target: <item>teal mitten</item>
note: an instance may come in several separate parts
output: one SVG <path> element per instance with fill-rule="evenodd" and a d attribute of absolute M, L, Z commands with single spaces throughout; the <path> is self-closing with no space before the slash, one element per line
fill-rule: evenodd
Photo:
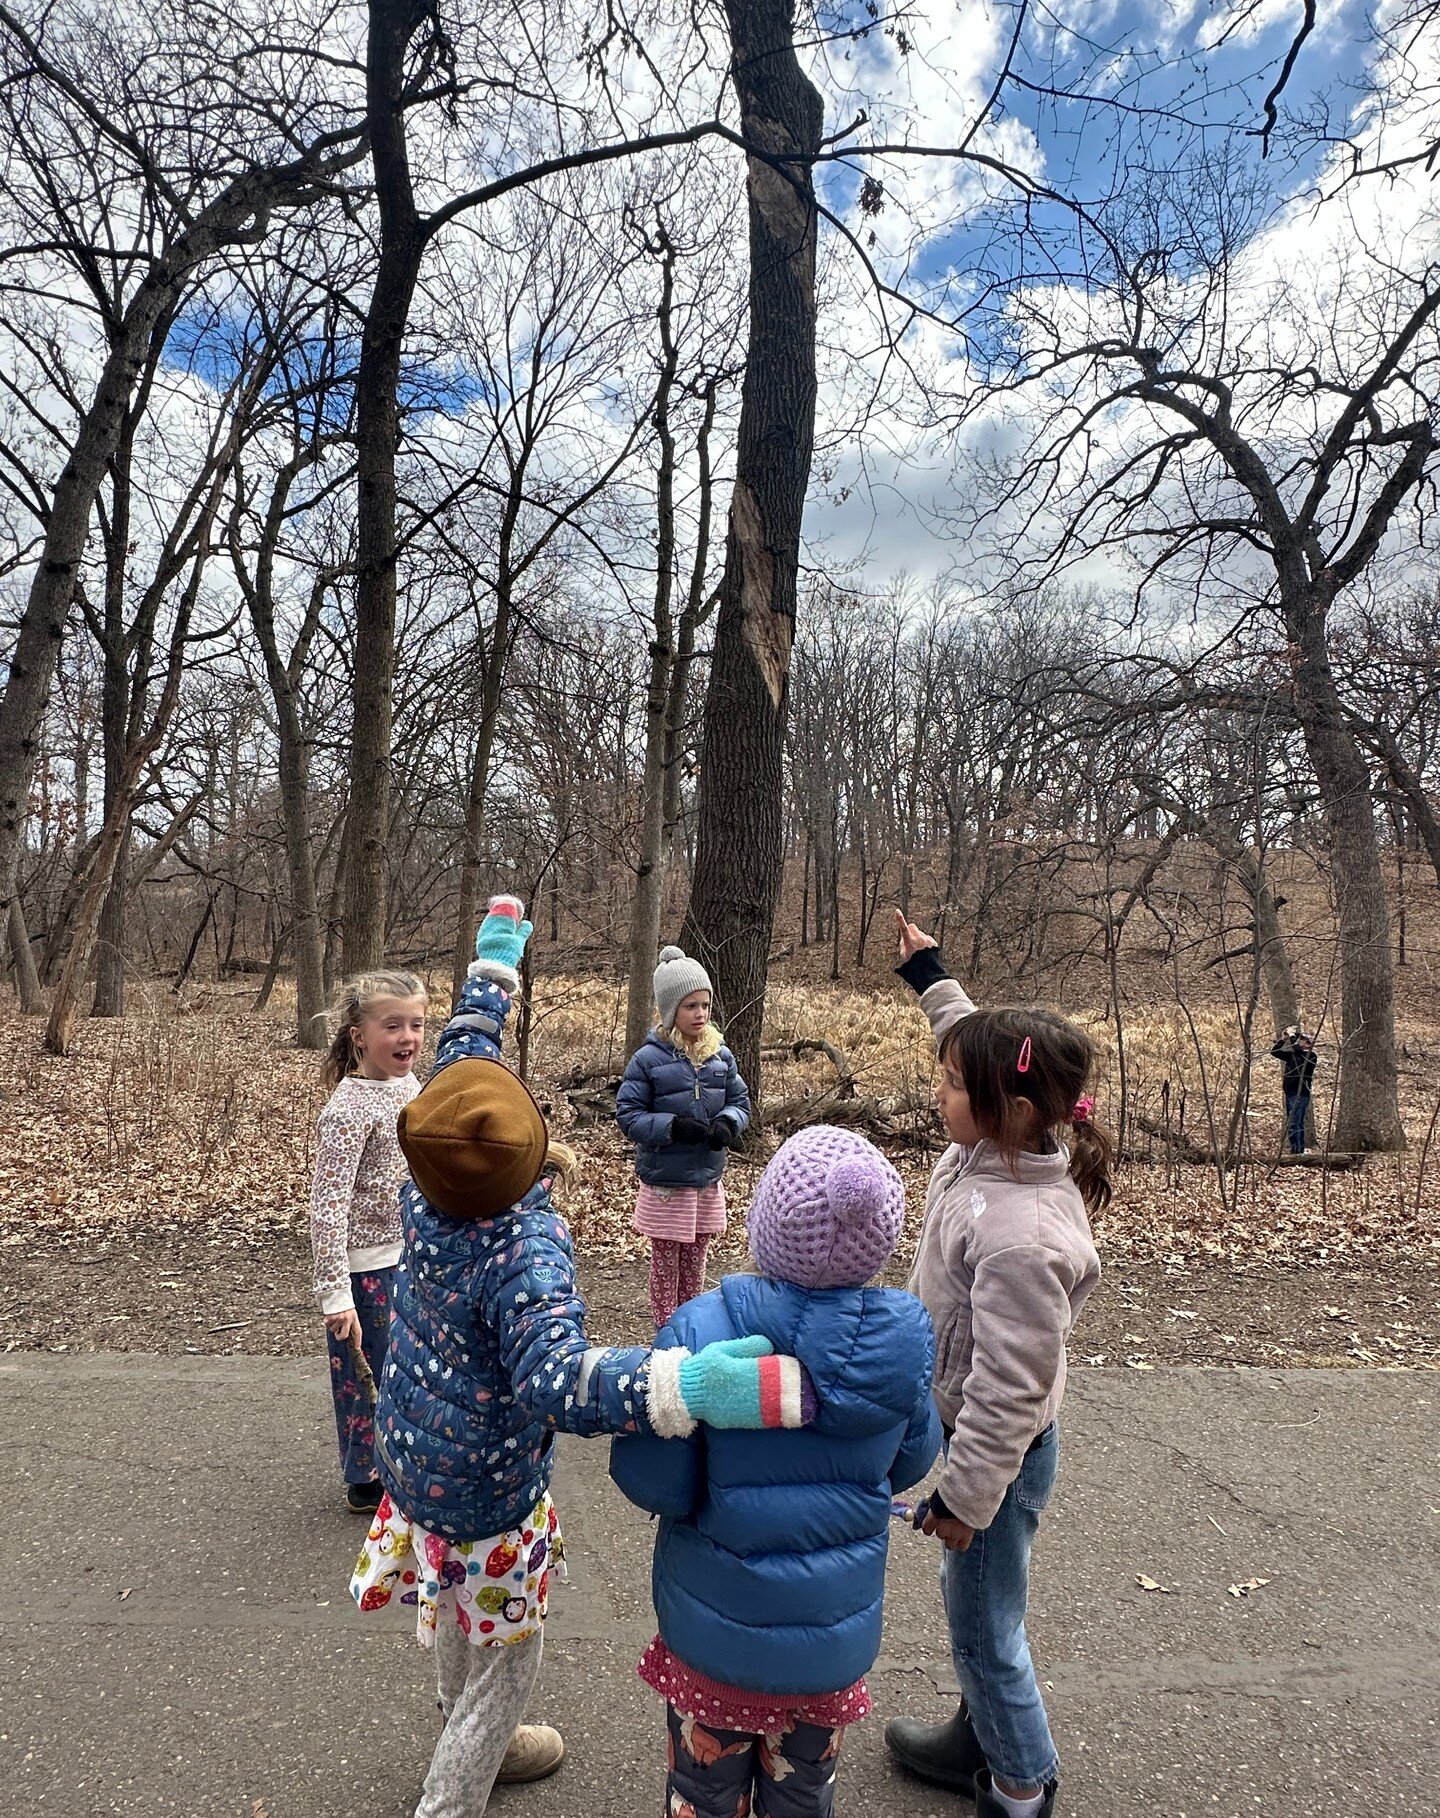
<path fill-rule="evenodd" d="M 714 1343 L 683 1359 L 678 1368 L 678 1392 L 689 1420 L 721 1428 L 755 1430 L 767 1428 L 804 1426 L 814 1419 L 817 1404 L 811 1379 L 795 1357 L 775 1357 L 770 1340 L 757 1335 Z M 652 1377 L 655 1361 L 666 1354 L 657 1352 L 652 1360 Z"/>
<path fill-rule="evenodd" d="M 518 898 L 499 896 L 492 898 L 476 938 L 476 961 L 471 970 L 474 975 L 493 979 L 513 992 L 519 989 L 519 966 L 533 930 L 532 922 L 523 919 L 524 905 Z"/>

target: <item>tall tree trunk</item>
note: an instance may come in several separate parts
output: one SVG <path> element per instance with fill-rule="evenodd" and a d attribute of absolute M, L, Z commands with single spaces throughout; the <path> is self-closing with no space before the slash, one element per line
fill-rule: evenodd
<path fill-rule="evenodd" d="M 746 139 L 787 160 L 783 170 L 752 155 L 749 159 L 749 342 L 717 630 L 705 711 L 697 854 L 684 940 L 711 972 L 729 1041 L 758 1101 L 761 1095 L 760 1052 L 768 954 L 781 877 L 783 750 L 802 520 L 812 458 L 816 394 L 815 341 L 816 216 L 812 176 L 823 127 L 823 105 L 794 53 L 792 0 L 726 0 L 734 77 Z"/>
<path fill-rule="evenodd" d="M 1389 915 L 1376 825 L 1371 778 L 1340 699 L 1325 643 L 1325 605 L 1312 599 L 1297 603 L 1287 614 L 1297 654 L 1294 671 L 1295 706 L 1321 797 L 1337 899 L 1341 1004 L 1340 1084 L 1332 1135 L 1333 1146 L 1344 1153 L 1403 1148 L 1406 1139 L 1399 1116 Z"/>
<path fill-rule="evenodd" d="M 123 1017 L 125 1009 L 125 935 L 129 890 L 131 832 L 128 827 L 119 849 L 101 913 L 96 940 L 96 980 L 91 1014 L 98 1017 Z"/>
<path fill-rule="evenodd" d="M 398 392 L 403 345 L 425 242 L 415 203 L 406 136 L 404 93 L 407 51 L 416 32 L 434 9 L 424 0 L 370 0 L 366 71 L 368 125 L 380 231 L 380 252 L 363 334 L 356 384 L 357 514 L 356 631 L 345 882 L 343 966 L 351 974 L 379 965 L 383 961 L 386 929 L 395 624 L 396 620 Z"/>
<path fill-rule="evenodd" d="M 641 788 L 641 826 L 629 936 L 629 968 L 625 1038 L 627 1055 L 635 1052 L 643 1042 L 651 1019 L 653 973 L 659 950 L 665 876 L 666 758 L 671 746 L 669 715 L 671 671 L 675 660 L 672 607 L 676 550 L 674 497 L 675 439 L 670 417 L 670 400 L 678 365 L 678 350 L 671 332 L 674 259 L 668 240 L 662 240 L 664 254 L 659 315 L 663 354 L 653 413 L 660 451 L 657 475 L 656 568 L 650 658 L 645 699 L 645 742 Z"/>
<path fill-rule="evenodd" d="M 80 998 L 104 903 L 119 854 L 127 837 L 139 767 L 138 763 L 122 780 L 108 809 L 86 885 L 74 916 L 70 945 L 55 992 L 44 1037 L 44 1046 L 48 1052 L 61 1056 L 69 1054 L 80 1013 Z"/>
<path fill-rule="evenodd" d="M 135 411 L 129 412 L 110 467 L 111 508 L 107 520 L 102 510 L 106 559 L 103 606 L 101 728 L 105 796 L 104 815 L 109 817 L 121 782 L 131 730 L 131 680 L 128 662 L 133 652 L 138 663 L 148 663 L 149 640 L 127 636 L 126 609 L 131 546 L 131 480 Z M 128 825 L 117 854 L 99 923 L 96 984 L 91 1013 L 98 1016 L 124 1016 L 124 934 L 130 833 Z M 142 692 L 146 683 L 137 675 L 135 687 Z"/>
<path fill-rule="evenodd" d="M 499 687 L 492 702 L 489 672 L 482 687 L 482 720 L 478 731 L 468 786 L 459 898 L 456 944 L 452 964 L 452 990 L 457 999 L 463 987 L 474 952 L 482 892 L 487 790 L 499 713 Z M 502 661 L 497 653 L 493 653 L 495 662 Z"/>
<path fill-rule="evenodd" d="M 1237 871 L 1253 905 L 1256 947 L 1259 957 L 1276 1035 L 1301 1021 L 1298 995 L 1280 922 L 1276 900 L 1263 864 L 1252 850 L 1241 845 L 1236 852 Z"/>
<path fill-rule="evenodd" d="M 653 973 L 659 951 L 665 879 L 665 756 L 667 740 L 665 717 L 670 649 L 657 635 L 652 645 L 646 701 L 646 732 L 642 782 L 642 816 L 636 882 L 631 908 L 625 1051 L 633 1054 L 645 1039 L 652 1015 Z"/>
<path fill-rule="evenodd" d="M 323 1050 L 328 1044 L 323 942 L 310 822 L 308 745 L 293 711 L 280 717 L 279 777 L 287 866 L 291 899 L 291 917 L 288 932 L 293 945 L 296 976 L 296 1044 L 300 1049 Z"/>
<path fill-rule="evenodd" d="M 278 748 L 278 774 L 291 912 L 287 935 L 294 945 L 296 981 L 295 1043 L 302 1049 L 319 1050 L 327 1046 L 325 954 L 310 812 L 310 746 L 300 714 L 299 687 L 325 592 L 325 578 L 316 579 L 305 618 L 288 662 L 282 658 L 276 631 L 274 611 L 274 559 L 286 514 L 290 482 L 301 466 L 297 460 L 282 477 L 273 491 L 251 581 L 236 549 L 234 566 L 248 601 L 266 669 L 275 714 Z M 236 530 L 232 521 L 232 549 Z"/>
<path fill-rule="evenodd" d="M 25 1015 L 44 1014 L 45 1003 L 33 952 L 18 891 L 11 899 L 9 913 L 9 939 L 14 966 L 20 1010 Z"/>

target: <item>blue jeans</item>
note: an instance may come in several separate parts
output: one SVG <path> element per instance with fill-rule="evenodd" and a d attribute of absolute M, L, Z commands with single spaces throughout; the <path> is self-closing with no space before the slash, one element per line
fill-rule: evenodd
<path fill-rule="evenodd" d="M 1299 1093 L 1285 1095 L 1287 1140 L 1290 1152 L 1296 1154 L 1305 1153 L 1306 1124 L 1312 1095 L 1307 1090 Z"/>
<path fill-rule="evenodd" d="M 1039 1786 L 1058 1777 L 1058 1758 L 1034 1671 L 1025 1629 L 1030 1555 L 1041 1512 L 1050 1498 L 1058 1467 L 1058 1429 L 1052 1424 L 1028 1454 L 989 1528 L 977 1532 L 966 1552 L 945 1550 L 941 1576 L 955 1669 L 977 1738 L 992 1773 L 1015 1786 Z"/>

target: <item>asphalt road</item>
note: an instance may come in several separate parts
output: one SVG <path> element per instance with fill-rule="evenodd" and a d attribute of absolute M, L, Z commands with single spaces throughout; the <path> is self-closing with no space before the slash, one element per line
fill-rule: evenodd
<path fill-rule="evenodd" d="M 1440 1376 L 1369 1371 L 1170 1371 L 1077 1370 L 1065 1412 L 1062 1475 L 1035 1560 L 1032 1633 L 1065 1766 L 1058 1812 L 1070 1818 L 1433 1818 L 1440 1809 Z M 0 1632 L 5 1658 L 0 1733 L 0 1818 L 90 1818 L 115 1813 L 213 1818 L 409 1818 L 437 1729 L 429 1660 L 416 1646 L 408 1612 L 360 1617 L 345 1592 L 364 1524 L 339 1502 L 323 1362 L 14 1353 L 0 1358 L 0 1429 L 9 1463 L 10 1559 Z M 664 1754 L 659 1703 L 634 1679 L 633 1661 L 649 1636 L 648 1525 L 609 1485 L 604 1446 L 565 1442 L 556 1481 L 573 1582 L 555 1596 L 536 1713 L 563 1727 L 571 1753 L 556 1780 L 495 1794 L 498 1818 L 632 1818 L 659 1813 Z M 900 1710 L 944 1714 L 955 1697 L 930 1542 L 896 1531 L 884 1652 L 870 1679 L 878 1713 L 848 1737 L 838 1803 L 848 1814 L 967 1815 L 969 1806 L 891 1774 L 880 1738 L 884 1716 Z M 1228 1586 L 1269 1580 L 1241 1598 Z"/>

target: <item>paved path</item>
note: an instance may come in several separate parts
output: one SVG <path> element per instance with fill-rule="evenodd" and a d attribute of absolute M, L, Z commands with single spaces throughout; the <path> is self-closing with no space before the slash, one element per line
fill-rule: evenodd
<path fill-rule="evenodd" d="M 1060 1811 L 1070 1818 L 1433 1818 L 1440 1809 L 1440 1377 L 1401 1372 L 1076 1372 L 1067 1411 L 1063 1476 L 1037 1554 L 1033 1628 L 1067 1772 Z M 0 1431 L 5 1435 L 8 1584 L 0 1636 L 7 1662 L 0 1719 L 0 1818 L 83 1818 L 114 1813 L 239 1818 L 408 1818 L 436 1732 L 428 1665 L 399 1614 L 360 1618 L 344 1592 L 361 1525 L 339 1505 L 322 1363 L 15 1354 L 0 1359 Z M 572 1755 L 556 1781 L 495 1796 L 497 1818 L 648 1818 L 659 1813 L 659 1707 L 633 1677 L 633 1660 L 648 1636 L 648 1524 L 610 1486 L 604 1446 L 565 1442 L 556 1485 L 571 1550 L 572 1587 L 556 1594 L 539 1709 L 564 1725 Z M 929 1542 L 896 1532 L 885 1649 L 871 1682 L 879 1711 L 943 1712 L 954 1695 Z M 967 1818 L 970 1808 L 890 1774 L 878 1715 L 852 1733 L 841 1783 L 843 1813 Z M 1241 1601 L 1226 1587 L 1255 1576 L 1271 1582 Z M 1142 1592 L 1136 1572 L 1172 1588 Z"/>

